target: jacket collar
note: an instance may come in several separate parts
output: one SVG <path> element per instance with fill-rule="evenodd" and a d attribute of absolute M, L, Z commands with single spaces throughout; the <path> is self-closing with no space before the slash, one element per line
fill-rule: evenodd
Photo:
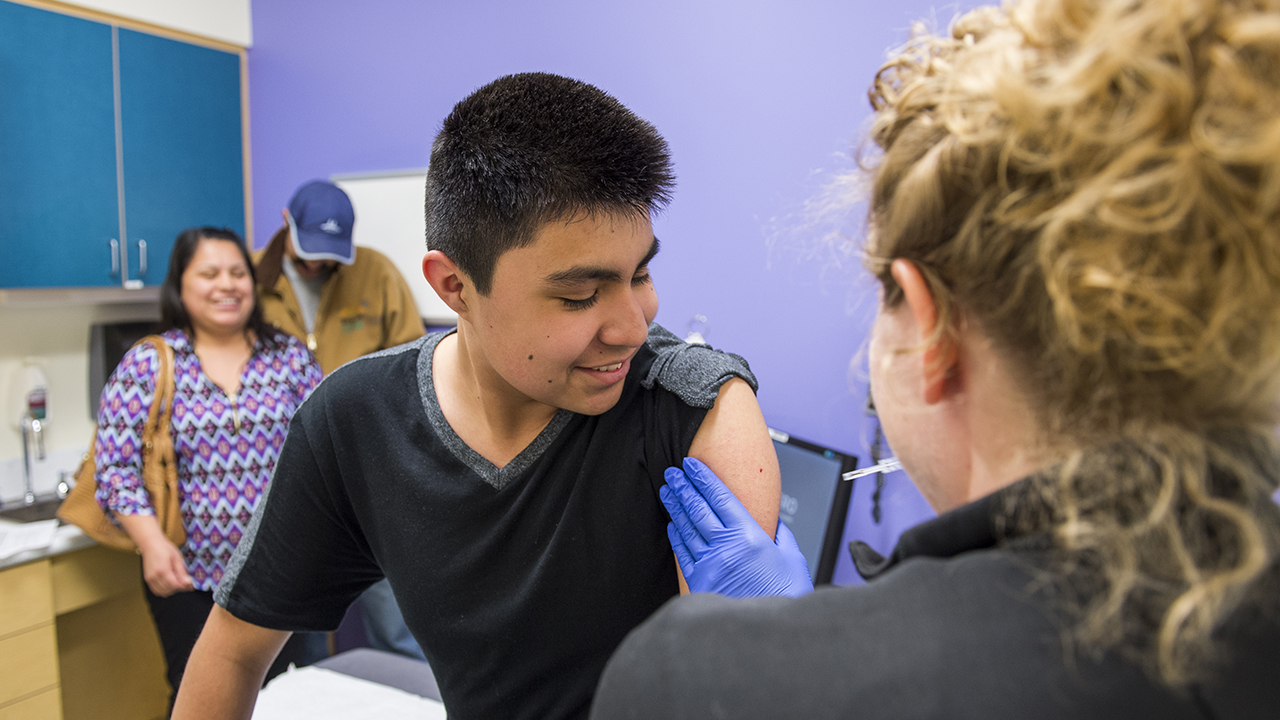
<path fill-rule="evenodd" d="M 1012 539 L 1020 534 L 1001 521 L 1013 504 L 1031 498 L 1032 484 L 1036 476 L 1032 476 L 906 530 L 900 537 L 891 554 L 886 558 L 861 541 L 852 541 L 848 547 L 856 569 L 865 580 L 877 578 L 903 562 L 915 557 L 950 558 L 965 552 L 993 548 L 1000 542 Z"/>
<path fill-rule="evenodd" d="M 289 233 L 288 226 L 282 226 L 273 236 L 259 258 L 255 267 L 256 281 L 260 292 L 268 291 L 280 294 L 276 290 L 277 283 L 283 275 L 283 263 L 287 260 L 286 245 L 289 241 Z M 330 280 L 349 266 L 339 262 L 330 276 Z"/>
<path fill-rule="evenodd" d="M 272 290 L 282 273 L 285 250 L 285 245 L 288 241 L 288 226 L 282 226 L 272 237 L 259 260 L 255 269 L 257 284 L 261 290 Z"/>
<path fill-rule="evenodd" d="M 850 542 L 849 549 L 858 573 L 868 580 L 881 576 L 897 565 L 914 557 L 950 558 L 968 551 L 987 549 L 1045 531 L 1061 519 L 1048 499 L 1053 493 L 1047 489 L 1057 482 L 1056 468 L 1046 468 L 995 492 L 907 530 L 887 559 L 861 541 Z M 1243 483 L 1231 467 L 1215 464 L 1209 466 L 1208 482 L 1211 495 L 1235 498 L 1243 504 L 1251 504 L 1271 510 L 1274 506 L 1269 497 L 1280 483 L 1280 454 L 1270 440 L 1235 428 L 1225 427 L 1208 431 L 1211 441 L 1239 462 L 1253 468 L 1260 483 Z M 1114 449 L 1131 458 L 1141 458 L 1141 449 L 1119 440 Z M 1103 448 L 1097 456 L 1105 460 L 1109 454 Z"/>

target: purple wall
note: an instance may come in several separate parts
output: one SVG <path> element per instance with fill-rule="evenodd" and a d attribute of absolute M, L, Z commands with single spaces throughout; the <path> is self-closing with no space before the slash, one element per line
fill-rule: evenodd
<path fill-rule="evenodd" d="M 405 0 L 257 0 L 252 4 L 255 45 L 249 52 L 255 237 L 263 243 L 280 223 L 280 209 L 303 181 L 339 173 L 426 167 L 431 139 L 455 101 L 501 74 L 535 70 L 566 74 L 600 86 L 658 127 L 672 145 L 679 181 L 675 203 L 654 225 L 664 247 L 652 267 L 663 305 L 657 320 L 681 335 L 693 314 L 707 315 L 712 345 L 747 356 L 761 380 L 760 401 L 771 426 L 866 458 L 871 432 L 862 411 L 865 400 L 865 363 L 850 365 L 862 346 L 875 303 L 873 287 L 855 261 L 823 250 L 817 240 L 826 230 L 805 221 L 803 206 L 837 171 L 850 168 L 849 155 L 868 112 L 865 91 L 887 48 L 904 41 L 911 21 L 933 15 L 928 0 L 894 3 L 760 0 L 736 3 L 659 0 L 643 4 L 556 0 L 536 4 L 477 0 L 467 3 L 427 3 Z M 859 481 L 845 534 L 887 549 L 901 529 L 932 513 L 901 473 L 890 477 L 884 496 L 885 525 L 873 526 L 868 512 L 873 479 Z M 849 560 L 842 552 L 836 581 L 853 581 Z M 861 215 L 854 213 L 848 227 L 860 229 Z M 945 25 L 954 5 L 937 13 Z"/>

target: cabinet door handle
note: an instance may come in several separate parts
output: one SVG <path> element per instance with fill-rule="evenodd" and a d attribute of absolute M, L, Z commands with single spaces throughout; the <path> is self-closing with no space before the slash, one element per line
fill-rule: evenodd
<path fill-rule="evenodd" d="M 110 239 L 111 261 L 111 268 L 110 275 L 114 277 L 119 276 L 120 270 L 119 257 L 119 243 L 117 239 L 114 238 Z"/>
<path fill-rule="evenodd" d="M 143 239 L 138 239 L 139 259 L 139 276 L 144 276 L 147 272 L 147 242 Z"/>

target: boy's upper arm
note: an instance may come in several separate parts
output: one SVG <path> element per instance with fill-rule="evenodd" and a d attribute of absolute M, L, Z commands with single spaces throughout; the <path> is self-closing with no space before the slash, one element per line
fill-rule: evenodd
<path fill-rule="evenodd" d="M 755 395 L 748 383 L 740 378 L 733 378 L 721 386 L 714 406 L 706 415 L 690 446 L 689 455 L 704 462 L 739 499 L 771 538 L 775 535 L 780 505 L 780 473 L 775 450 Z"/>
<path fill-rule="evenodd" d="M 260 687 L 270 665 L 291 633 L 260 627 L 238 619 L 222 608 L 214 605 L 187 663 L 173 713 L 174 720 L 185 720 L 189 718 L 233 720 L 250 717 Z"/>

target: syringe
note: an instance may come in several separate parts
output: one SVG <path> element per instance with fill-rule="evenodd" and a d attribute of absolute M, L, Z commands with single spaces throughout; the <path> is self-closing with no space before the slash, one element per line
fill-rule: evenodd
<path fill-rule="evenodd" d="M 842 475 L 842 480 L 849 481 L 859 478 L 871 475 L 896 471 L 902 469 L 902 466 L 895 456 L 883 460 L 873 465 L 847 472 Z"/>

